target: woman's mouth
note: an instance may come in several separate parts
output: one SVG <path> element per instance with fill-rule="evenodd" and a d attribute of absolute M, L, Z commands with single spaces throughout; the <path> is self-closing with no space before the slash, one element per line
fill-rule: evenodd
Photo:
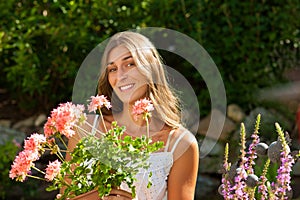
<path fill-rule="evenodd" d="M 119 88 L 121 91 L 121 92 L 129 90 L 132 88 L 133 88 L 134 84 L 127 84 L 129 85 L 124 85 L 119 87 Z"/>

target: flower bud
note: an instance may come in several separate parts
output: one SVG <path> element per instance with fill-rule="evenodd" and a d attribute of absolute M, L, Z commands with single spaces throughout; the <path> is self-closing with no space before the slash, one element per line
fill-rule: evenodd
<path fill-rule="evenodd" d="M 293 196 L 293 190 L 291 189 L 292 190 L 287 190 L 286 193 L 285 198 L 286 196 L 287 200 L 291 200 Z"/>
<path fill-rule="evenodd" d="M 269 146 L 265 143 L 259 143 L 257 144 L 255 149 L 257 154 L 263 156 L 263 155 L 267 155 L 268 147 Z"/>
<path fill-rule="evenodd" d="M 259 180 L 257 176 L 254 174 L 249 174 L 246 179 L 245 183 L 246 183 L 248 187 L 255 188 L 253 187 L 257 186 Z"/>
<path fill-rule="evenodd" d="M 218 193 L 221 195 L 223 195 L 223 191 L 222 193 L 223 189 L 223 184 L 221 184 L 218 188 Z"/>
<path fill-rule="evenodd" d="M 231 166 L 229 171 L 228 174 L 229 180 L 232 182 L 234 182 L 234 179 L 237 174 L 237 167 L 238 163 L 237 162 L 235 163 Z"/>
<path fill-rule="evenodd" d="M 280 160 L 282 149 L 282 145 L 280 141 L 274 141 L 276 142 L 272 142 L 269 146 L 268 151 L 268 156 L 270 160 L 274 163 L 276 163 L 280 164 L 281 161 Z M 290 152 L 290 150 L 288 146 L 287 147 L 287 151 Z"/>

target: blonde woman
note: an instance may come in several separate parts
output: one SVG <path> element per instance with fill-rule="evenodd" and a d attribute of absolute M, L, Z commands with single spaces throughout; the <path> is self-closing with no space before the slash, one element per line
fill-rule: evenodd
<path fill-rule="evenodd" d="M 198 145 L 194 135 L 181 125 L 180 118 L 180 112 L 177 98 L 168 84 L 161 58 L 153 44 L 144 36 L 138 33 L 126 31 L 115 34 L 109 41 L 102 56 L 101 69 L 101 73 L 98 85 L 98 94 L 107 96 L 112 103 L 112 110 L 103 110 L 105 122 L 108 129 L 112 121 L 118 121 L 118 124 L 126 126 L 126 134 L 135 137 L 139 137 L 146 132 L 145 121 L 141 118 L 135 119 L 132 115 L 132 105 L 135 101 L 145 97 L 149 98 L 153 103 L 155 109 L 150 120 L 150 136 L 153 141 L 164 141 L 164 148 L 159 152 L 152 153 L 149 159 L 150 167 L 147 171 L 144 170 L 137 174 L 136 189 L 136 199 L 143 200 L 160 200 L 164 199 L 173 200 L 193 200 L 195 190 L 199 158 Z M 152 186 L 147 189 L 148 179 L 148 174 L 152 171 Z M 123 197 L 113 196 L 109 196 L 104 199 L 126 199 Z M 93 119 L 96 123 L 99 129 L 103 129 L 102 122 Z M 126 185 L 121 185 L 123 190 L 130 190 Z M 68 146 L 74 146 L 71 140 Z"/>

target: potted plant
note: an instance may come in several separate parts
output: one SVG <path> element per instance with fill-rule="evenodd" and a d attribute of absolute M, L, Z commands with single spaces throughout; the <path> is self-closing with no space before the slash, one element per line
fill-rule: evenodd
<path fill-rule="evenodd" d="M 99 199 L 109 194 L 128 195 L 135 198 L 135 185 L 134 187 L 135 176 L 141 168 L 148 168 L 149 164 L 147 160 L 151 152 L 158 151 L 163 145 L 162 141 L 153 143 L 149 137 L 149 125 L 148 121 L 151 116 L 151 112 L 154 108 L 150 100 L 145 99 L 137 101 L 133 108 L 134 116 L 142 114 L 147 126 L 147 134 L 140 137 L 133 138 L 130 136 L 123 136 L 126 127 L 120 127 L 117 122 L 113 122 L 109 130 L 106 129 L 102 115 L 101 108 L 105 107 L 110 110 L 111 106 L 110 103 L 103 95 L 99 96 L 91 96 L 91 101 L 88 107 L 89 112 L 94 112 L 98 111 L 102 119 L 105 129 L 105 133 L 98 130 L 95 132 L 89 132 L 82 128 L 82 125 L 91 126 L 87 121 L 84 105 L 76 105 L 70 102 L 65 103 L 52 110 L 51 114 L 44 126 L 44 134 L 35 133 L 28 137 L 24 142 L 24 150 L 17 155 L 13 163 L 9 174 L 10 178 L 15 179 L 22 182 L 28 177 L 40 179 L 53 182 L 47 189 L 49 191 L 61 189 L 63 188 L 64 192 L 57 195 L 57 199 L 67 199 L 72 198 L 79 199 L 91 194 L 96 193 Z M 50 161 L 46 169 L 39 169 L 35 166 L 35 162 L 46 152 L 57 155 L 57 160 Z M 71 151 L 68 149 L 63 137 L 69 138 L 74 137 L 76 129 L 84 133 L 84 135 L 78 142 L 75 148 Z M 131 190 L 131 193 L 117 190 L 122 183 L 126 183 Z M 32 176 L 29 172 L 33 169 L 37 171 L 43 176 Z M 63 153 L 68 153 L 72 156 L 70 160 L 65 160 Z M 63 145 L 63 149 L 58 145 L 59 141 Z M 149 187 L 152 182 L 149 181 Z"/>

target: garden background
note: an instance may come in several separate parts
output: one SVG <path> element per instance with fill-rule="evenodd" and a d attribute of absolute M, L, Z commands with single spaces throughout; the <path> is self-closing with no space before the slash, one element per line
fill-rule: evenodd
<path fill-rule="evenodd" d="M 0 194 L 3 199 L 51 199 L 55 193 L 44 194 L 40 182 L 30 181 L 25 184 L 16 184 L 7 178 L 11 162 L 18 148 L 11 142 L 12 138 L 19 142 L 34 131 L 40 131 L 44 121 L 50 110 L 59 103 L 71 100 L 73 85 L 77 71 L 84 59 L 93 48 L 116 32 L 145 27 L 162 27 L 182 32 L 197 41 L 210 55 L 218 67 L 225 85 L 228 108 L 224 130 L 213 151 L 200 162 L 198 186 L 195 199 L 206 197 L 220 199 L 216 191 L 220 182 L 220 174 L 218 169 L 221 165 L 225 141 L 232 140 L 233 148 L 237 143 L 237 136 L 240 122 L 244 121 L 248 127 L 253 128 L 256 114 L 262 113 L 261 135 L 266 142 L 277 138 L 273 122 L 278 121 L 293 139 L 292 148 L 299 148 L 296 118 L 297 111 L 300 101 L 300 3 L 296 0 L 276 1 L 246 1 L 232 0 L 228 1 L 188 0 L 134 0 L 130 1 L 104 0 L 40 0 L 36 1 L 22 0 L 9 0 L 0 2 L 0 107 L 0 155 Z M 198 98 L 201 115 L 200 126 L 196 134 L 200 144 L 211 112 L 210 97 L 205 82 L 192 66 L 180 57 L 161 52 L 167 64 L 183 74 L 193 87 Z M 294 187 L 299 187 L 300 170 L 295 172 Z M 271 92 L 268 99 L 259 98 L 265 88 Z M 299 191 L 295 191 L 294 197 L 300 196 Z"/>

